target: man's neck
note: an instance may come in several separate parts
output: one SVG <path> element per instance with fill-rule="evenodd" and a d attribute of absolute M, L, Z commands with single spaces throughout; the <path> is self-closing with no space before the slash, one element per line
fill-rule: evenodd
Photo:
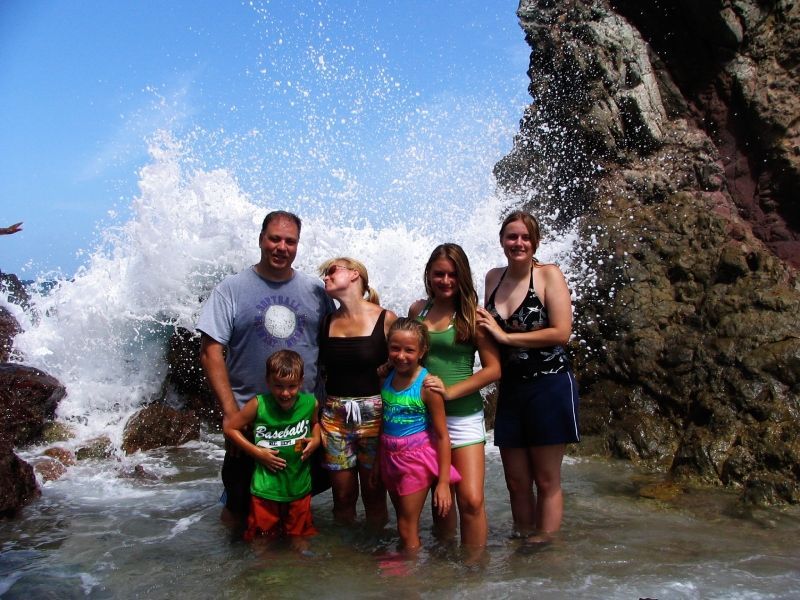
<path fill-rule="evenodd" d="M 254 265 L 254 269 L 259 276 L 269 281 L 278 282 L 287 281 L 292 278 L 294 271 L 292 267 L 281 270 L 275 270 L 266 265 L 259 262 Z"/>

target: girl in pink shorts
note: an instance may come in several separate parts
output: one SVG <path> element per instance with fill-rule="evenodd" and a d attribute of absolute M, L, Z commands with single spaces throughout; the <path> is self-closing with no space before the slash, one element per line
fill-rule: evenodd
<path fill-rule="evenodd" d="M 398 530 L 402 548 L 406 550 L 415 550 L 420 547 L 419 521 L 429 488 L 435 484 L 432 503 L 437 513 L 443 517 L 448 513 L 452 505 L 450 484 L 459 482 L 461 477 L 451 465 L 451 451 L 442 395 L 421 387 L 427 372 L 420 364 L 430 346 L 426 326 L 414 320 L 399 317 L 388 331 L 389 361 L 393 368 L 382 386 L 383 415 L 380 454 L 380 474 L 397 513 Z"/>

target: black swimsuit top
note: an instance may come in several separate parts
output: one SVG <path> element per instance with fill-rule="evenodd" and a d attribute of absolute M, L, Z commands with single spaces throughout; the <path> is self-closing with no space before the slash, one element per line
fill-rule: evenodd
<path fill-rule="evenodd" d="M 503 380 L 514 379 L 529 379 L 543 375 L 563 372 L 569 370 L 570 364 L 564 348 L 560 346 L 529 348 L 500 345 L 502 364 L 502 376 Z M 486 304 L 487 310 L 504 331 L 511 333 L 535 331 L 549 326 L 549 321 L 545 307 L 535 292 L 533 278 L 533 269 L 531 269 L 529 288 L 527 294 L 518 308 L 505 319 L 500 316 L 495 307 L 495 295 L 507 272 L 506 268 Z"/>
<path fill-rule="evenodd" d="M 320 331 L 319 350 L 319 365 L 324 368 L 326 379 L 326 391 L 329 395 L 344 397 L 366 397 L 380 394 L 381 387 L 377 372 L 378 367 L 388 360 L 388 347 L 384 333 L 385 309 L 379 316 L 370 336 L 344 337 L 331 337 L 329 333 L 331 315 L 326 316 Z"/>

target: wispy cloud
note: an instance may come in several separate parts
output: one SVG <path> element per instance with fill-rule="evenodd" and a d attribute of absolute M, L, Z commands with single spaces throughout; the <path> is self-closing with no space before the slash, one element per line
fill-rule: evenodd
<path fill-rule="evenodd" d="M 179 75 L 171 85 L 148 85 L 142 91 L 143 99 L 139 104 L 121 112 L 120 117 L 121 123 L 96 154 L 90 157 L 78 172 L 75 182 L 85 182 L 103 176 L 107 171 L 140 159 L 146 155 L 146 139 L 158 129 L 177 130 L 199 111 L 191 100 L 192 87 L 202 67 L 198 67 Z"/>

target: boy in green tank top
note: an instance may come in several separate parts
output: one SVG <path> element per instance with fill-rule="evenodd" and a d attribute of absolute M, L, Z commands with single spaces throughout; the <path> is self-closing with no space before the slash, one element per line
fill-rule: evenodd
<path fill-rule="evenodd" d="M 244 538 L 249 542 L 257 537 L 277 538 L 286 535 L 293 549 L 306 550 L 308 537 L 316 534 L 311 512 L 311 465 L 309 459 L 320 444 L 320 434 L 317 416 L 318 405 L 314 395 L 299 391 L 303 381 L 303 360 L 299 354 L 290 350 L 282 350 L 272 354 L 266 361 L 266 376 L 269 393 L 252 398 L 240 411 L 223 422 L 223 433 L 240 448 L 255 459 L 256 464 L 251 483 L 251 506 Z M 252 443 L 243 432 L 252 426 L 255 435 Z"/>

